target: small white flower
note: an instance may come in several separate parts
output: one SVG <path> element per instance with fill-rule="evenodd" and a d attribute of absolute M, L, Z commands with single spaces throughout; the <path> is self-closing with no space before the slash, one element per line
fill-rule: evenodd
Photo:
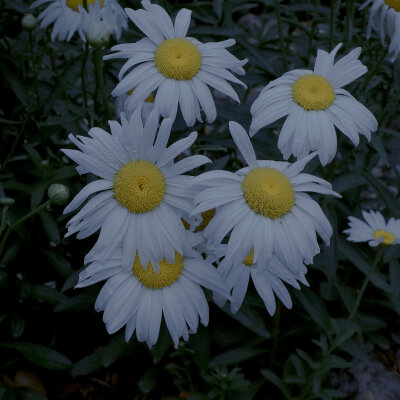
<path fill-rule="evenodd" d="M 93 5 L 89 4 L 89 12 L 82 8 L 80 10 L 82 13 L 82 24 L 85 37 L 90 45 L 94 47 L 101 47 L 106 46 L 109 42 L 111 33 L 113 29 L 117 23 L 117 17 L 115 13 L 107 15 L 102 12 L 99 0 Z"/>
<path fill-rule="evenodd" d="M 45 28 L 54 23 L 51 38 L 53 40 L 57 39 L 61 41 L 65 40 L 69 41 L 76 31 L 84 42 L 86 40 L 83 25 L 83 0 L 36 0 L 30 7 L 35 8 L 47 3 L 52 3 L 37 17 L 41 22 L 40 27 Z M 127 28 L 127 16 L 116 0 L 87 0 L 87 4 L 89 8 L 97 2 L 101 8 L 101 18 L 112 23 L 112 30 L 118 40 L 123 30 Z"/>
<path fill-rule="evenodd" d="M 307 269 L 303 264 L 301 269 L 295 274 L 282 264 L 276 256 L 272 256 L 269 260 L 260 260 L 254 263 L 254 250 L 252 249 L 248 256 L 239 264 L 232 263 L 225 259 L 218 265 L 218 271 L 229 290 L 232 290 L 231 301 L 231 309 L 232 313 L 236 313 L 242 304 L 246 294 L 250 277 L 258 293 L 262 299 L 268 312 L 271 316 L 275 313 L 276 305 L 274 294 L 279 298 L 286 307 L 290 309 L 292 306 L 290 295 L 283 282 L 285 282 L 297 289 L 301 289 L 297 280 L 308 286 L 305 276 Z M 214 293 L 214 300 L 220 307 L 225 304 L 226 298 L 218 293 Z"/>
<path fill-rule="evenodd" d="M 30 15 L 29 13 L 24 15 L 21 21 L 22 28 L 28 30 L 33 30 L 37 25 L 37 18 L 31 14 Z"/>
<path fill-rule="evenodd" d="M 242 155 L 249 166 L 234 173 L 226 171 L 209 171 L 194 178 L 189 185 L 201 185 L 205 188 L 194 198 L 195 210 L 191 213 L 196 214 L 216 207 L 216 213 L 203 232 L 211 243 L 220 243 L 231 231 L 226 252 L 226 262 L 241 264 L 253 248 L 254 251 L 254 263 L 267 261 L 274 255 L 296 275 L 303 267 L 303 262 L 309 264 L 313 262 L 313 257 L 319 252 L 316 231 L 327 244 L 332 233 L 331 226 L 320 207 L 305 191 L 314 192 L 342 197 L 331 189 L 331 184 L 321 178 L 301 172 L 309 160 L 315 157 L 315 153 L 295 163 L 257 160 L 250 139 L 244 129 L 238 123 L 230 122 L 229 127 L 233 138 Z"/>
<path fill-rule="evenodd" d="M 251 136 L 264 127 L 283 117 L 287 116 L 278 139 L 278 146 L 283 155 L 284 159 L 288 159 L 292 153 L 298 159 L 305 157 L 311 151 L 316 150 L 323 166 L 333 159 L 336 153 L 337 145 L 335 126 L 348 137 L 356 147 L 359 142 L 359 134 L 363 135 L 370 141 L 371 135 L 377 128 L 377 121 L 370 111 L 360 103 L 348 92 L 342 88 L 368 71 L 358 58 L 361 52 L 361 48 L 355 49 L 335 63 L 334 58 L 341 45 L 340 43 L 330 54 L 323 50 L 318 50 L 314 71 L 308 70 L 294 70 L 286 73 L 281 77 L 270 82 L 263 90 L 251 107 L 252 120 L 250 130 Z"/>
<path fill-rule="evenodd" d="M 157 342 L 162 318 L 162 314 L 176 348 L 179 343 L 179 337 L 188 340 L 189 334 L 197 331 L 199 320 L 203 325 L 208 326 L 209 314 L 208 304 L 200 285 L 212 290 L 221 295 L 229 297 L 224 283 L 214 267 L 200 257 L 193 254 L 183 256 L 175 251 L 174 258 L 170 264 L 164 259 L 158 263 L 159 274 L 153 269 L 152 264 L 148 264 L 146 270 L 142 266 L 138 256 L 133 257 L 132 266 L 122 267 L 122 248 L 114 251 L 106 261 L 94 260 L 80 275 L 77 287 L 84 287 L 106 279 L 107 281 L 101 290 L 95 304 L 96 311 L 104 311 L 103 317 L 107 330 L 111 334 L 126 325 L 125 337 L 128 342 L 135 329 L 138 341 L 145 341 L 150 348 Z"/>
<path fill-rule="evenodd" d="M 99 238 L 91 252 L 84 259 L 88 262 L 97 257 L 104 259 L 118 244 L 123 243 L 123 266 L 132 265 L 137 251 L 143 266 L 150 261 L 157 267 L 157 261 L 165 257 L 169 263 L 174 260 L 174 248 L 181 254 L 191 246 L 181 219 L 184 214 L 188 214 L 193 209 L 191 194 L 186 187 L 187 182 L 191 177 L 181 175 L 188 171 L 210 161 L 207 157 L 201 155 L 189 156 L 174 164 L 173 159 L 190 147 L 197 137 L 197 133 L 193 132 L 187 137 L 178 141 L 167 147 L 172 123 L 169 119 L 163 120 L 156 136 L 158 124 L 158 114 L 156 110 L 151 113 L 143 127 L 139 108 L 129 123 L 122 114 L 122 125 L 114 121 L 110 121 L 111 134 L 99 128 L 92 128 L 89 132 L 89 137 L 69 135 L 70 140 L 82 151 L 65 149 L 64 153 L 78 164 L 77 170 L 80 174 L 91 173 L 101 178 L 85 186 L 76 196 L 63 213 L 75 210 L 90 196 L 94 194 L 87 203 L 67 224 L 68 230 L 67 236 L 77 232 L 79 239 L 87 237 L 101 229 Z"/>
<path fill-rule="evenodd" d="M 239 98 L 228 81 L 247 87 L 228 70 L 241 75 L 245 73 L 243 66 L 248 60 L 240 61 L 225 49 L 236 43 L 233 39 L 220 42 L 202 43 L 193 38 L 185 37 L 190 23 L 191 11 L 183 9 L 178 12 L 174 25 L 169 16 L 163 8 L 152 3 L 148 0 L 142 0 L 143 9 L 135 11 L 127 7 L 126 12 L 133 22 L 147 37 L 135 43 L 116 45 L 111 50 L 118 52 L 104 57 L 105 59 L 118 58 L 128 58 L 119 74 L 120 82 L 112 92 L 112 96 L 120 96 L 135 87 L 135 92 L 127 99 L 127 106 L 132 110 L 152 92 L 157 91 L 155 98 L 155 104 L 159 109 L 162 116 L 175 120 L 177 112 L 179 106 L 187 126 L 193 126 L 196 120 L 201 121 L 200 108 L 204 110 L 207 122 L 213 122 L 216 117 L 216 107 L 208 85 L 239 102 Z"/>
<path fill-rule="evenodd" d="M 366 222 L 352 216 L 349 217 L 349 222 L 350 228 L 349 228 L 343 232 L 350 236 L 346 239 L 353 242 L 368 242 L 370 246 L 375 247 L 381 244 L 386 245 L 400 244 L 400 221 L 393 218 L 389 219 L 388 223 L 386 223 L 384 218 L 380 212 L 375 212 L 371 210 L 370 212 L 362 211 L 362 214 Z"/>
<path fill-rule="evenodd" d="M 394 38 L 394 33 L 400 26 L 400 2 L 397 0 L 368 0 L 360 6 L 360 10 L 367 8 L 365 7 L 371 6 L 367 32 L 367 38 L 371 37 L 372 30 L 376 30 L 383 44 L 385 43 L 385 37 Z"/>

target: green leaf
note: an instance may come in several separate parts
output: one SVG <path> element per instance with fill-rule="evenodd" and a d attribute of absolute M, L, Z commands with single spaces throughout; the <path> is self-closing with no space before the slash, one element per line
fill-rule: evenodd
<path fill-rule="evenodd" d="M 48 237 L 52 242 L 59 243 L 60 241 L 60 232 L 58 228 L 58 226 L 53 217 L 50 213 L 46 211 L 43 211 L 39 213 L 43 226 L 44 229 Z"/>
<path fill-rule="evenodd" d="M 226 304 L 221 310 L 235 320 L 239 322 L 244 326 L 253 332 L 262 337 L 266 338 L 270 336 L 270 334 L 266 328 L 264 320 L 252 307 L 243 304 L 239 311 L 233 314 L 231 313 L 229 304 Z"/>
<path fill-rule="evenodd" d="M 209 366 L 210 368 L 214 368 L 220 366 L 226 366 L 234 364 L 250 359 L 259 355 L 265 352 L 265 349 L 247 348 L 240 348 L 232 350 L 220 354 L 215 357 L 210 361 Z"/>
<path fill-rule="evenodd" d="M 273 371 L 266 369 L 261 369 L 260 371 L 262 375 L 265 379 L 273 384 L 278 388 L 280 389 L 283 394 L 284 394 L 286 399 L 288 400 L 292 399 L 292 397 L 288 389 L 284 383 Z"/>
<path fill-rule="evenodd" d="M 191 336 L 189 340 L 188 345 L 193 351 L 195 360 L 201 370 L 206 370 L 210 360 L 210 341 L 209 332 L 207 328 L 200 326 L 198 329 L 196 334 Z"/>
<path fill-rule="evenodd" d="M 38 300 L 44 301 L 54 305 L 58 305 L 59 303 L 67 301 L 68 298 L 56 289 L 49 286 L 43 285 L 34 285 L 32 286 L 31 295 L 32 297 Z"/>
<path fill-rule="evenodd" d="M 103 348 L 102 348 L 76 362 L 71 371 L 72 376 L 76 376 L 87 375 L 103 367 Z"/>
<path fill-rule="evenodd" d="M 305 288 L 300 292 L 295 292 L 295 295 L 305 309 L 314 321 L 325 331 L 330 331 L 331 327 L 330 320 L 330 316 L 323 302 L 320 297 L 310 290 Z"/>
<path fill-rule="evenodd" d="M 44 368 L 52 370 L 66 370 L 71 368 L 72 363 L 67 357 L 60 353 L 48 347 L 32 343 L 22 342 L 15 343 L 1 343 L 0 347 L 2 347 L 14 349 L 21 353 L 21 355 L 30 361 Z"/>
<path fill-rule="evenodd" d="M 94 301 L 94 297 L 88 294 L 84 293 L 73 297 L 67 298 L 54 309 L 55 312 L 76 311 L 76 310 L 87 309 L 90 307 L 93 307 Z"/>
<path fill-rule="evenodd" d="M 361 172 L 362 175 L 376 191 L 382 200 L 387 206 L 391 211 L 394 215 L 398 209 L 398 202 L 394 195 L 390 192 L 388 188 L 376 177 L 369 173 Z"/>
<path fill-rule="evenodd" d="M 11 318 L 10 324 L 11 330 L 13 337 L 18 338 L 23 334 L 25 327 L 25 319 L 20 315 L 16 313 L 14 313 Z"/>
<path fill-rule="evenodd" d="M 128 345 L 124 338 L 124 334 L 119 334 L 111 339 L 108 345 L 104 348 L 103 355 L 103 364 L 106 368 L 113 364 L 117 360 L 123 355 L 125 354 Z"/>
<path fill-rule="evenodd" d="M 156 385 L 156 381 L 155 372 L 152 368 L 150 368 L 143 374 L 138 383 L 139 388 L 142 393 L 148 393 L 152 390 L 153 390 Z"/>
<path fill-rule="evenodd" d="M 28 389 L 17 389 L 18 397 L 23 400 L 48 400 L 47 396 L 34 390 Z"/>
<path fill-rule="evenodd" d="M 58 252 L 51 250 L 44 249 L 40 249 L 41 252 L 45 255 L 48 260 L 50 264 L 62 277 L 67 278 L 74 272 L 69 261 L 63 256 Z"/>
<path fill-rule="evenodd" d="M 349 173 L 338 176 L 332 183 L 332 186 L 335 191 L 342 194 L 343 192 L 356 188 L 360 186 L 365 185 L 369 182 L 368 181 L 358 173 Z"/>

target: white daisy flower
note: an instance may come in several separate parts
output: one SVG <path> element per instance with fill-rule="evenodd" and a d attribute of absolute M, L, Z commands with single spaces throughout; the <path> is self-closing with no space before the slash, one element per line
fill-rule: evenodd
<path fill-rule="evenodd" d="M 75 210 L 91 195 L 95 194 L 87 203 L 67 224 L 68 231 L 66 237 L 78 231 L 78 239 L 87 237 L 101 228 L 100 235 L 93 249 L 86 257 L 86 263 L 96 257 L 104 259 L 121 241 L 123 245 L 123 266 L 132 265 L 137 251 L 142 264 L 146 265 L 150 261 L 157 266 L 157 261 L 165 257 L 169 263 L 174 260 L 174 249 L 181 253 L 191 247 L 181 220 L 182 214 L 192 211 L 191 192 L 186 189 L 186 183 L 191 177 L 180 175 L 211 160 L 201 155 L 194 155 L 173 163 L 174 158 L 189 148 L 197 137 L 196 131 L 166 148 L 173 120 L 167 119 L 163 120 L 156 136 L 158 121 L 158 113 L 154 109 L 143 128 L 139 108 L 129 123 L 122 114 L 122 125 L 114 121 L 110 121 L 111 134 L 99 128 L 93 128 L 88 132 L 90 137 L 68 135 L 70 139 L 81 151 L 64 149 L 64 153 L 78 164 L 77 170 L 80 174 L 91 173 L 101 178 L 85 186 L 76 196 L 64 211 L 66 213 Z"/>
<path fill-rule="evenodd" d="M 134 88 L 126 93 L 116 98 L 116 112 L 118 116 L 123 112 L 128 120 L 132 118 L 133 114 L 136 109 L 133 110 L 128 107 L 128 101 L 129 96 L 134 92 Z M 154 108 L 154 96 L 151 92 L 148 97 L 143 101 L 136 106 L 141 108 L 143 121 L 145 121 L 151 112 Z"/>
<path fill-rule="evenodd" d="M 262 299 L 268 312 L 271 316 L 275 313 L 276 305 L 274 294 L 278 297 L 285 306 L 290 309 L 292 305 L 291 297 L 283 282 L 285 282 L 299 290 L 301 289 L 297 281 L 298 280 L 307 286 L 309 286 L 305 278 L 307 269 L 303 264 L 300 271 L 295 275 L 283 264 L 279 260 L 276 256 L 272 256 L 269 260 L 260 260 L 254 263 L 254 251 L 253 248 L 246 258 L 241 263 L 237 264 L 233 263 L 226 259 L 221 262 L 218 267 L 218 271 L 229 290 L 232 290 L 231 299 L 231 310 L 234 314 L 240 309 L 246 294 L 250 276 L 258 293 Z M 222 307 L 226 302 L 226 298 L 222 295 L 218 293 L 214 293 L 214 299 L 217 304 Z"/>
<path fill-rule="evenodd" d="M 360 103 L 348 92 L 342 88 L 365 73 L 367 69 L 358 59 L 362 48 L 357 48 L 335 63 L 334 58 L 342 44 L 338 44 L 331 53 L 318 49 L 314 70 L 293 70 L 270 82 L 262 91 L 251 107 L 252 120 L 250 130 L 251 137 L 260 129 L 283 117 L 287 116 L 278 139 L 278 146 L 285 160 L 292 154 L 297 158 L 303 158 L 311 151 L 316 150 L 323 166 L 333 159 L 336 153 L 337 145 L 335 126 L 348 137 L 356 147 L 359 142 L 359 134 L 363 135 L 370 141 L 371 135 L 377 128 L 377 121 L 370 111 Z"/>
<path fill-rule="evenodd" d="M 45 3 L 52 3 L 37 17 L 41 22 L 40 27 L 45 28 L 54 23 L 51 39 L 53 40 L 57 39 L 61 41 L 65 40 L 69 41 L 76 31 L 84 42 L 86 40 L 83 25 L 83 0 L 36 0 L 30 7 L 35 8 Z M 111 29 L 118 40 L 123 29 L 127 29 L 127 17 L 124 11 L 116 0 L 87 0 L 87 4 L 89 8 L 89 12 L 97 10 L 97 7 L 91 8 L 97 1 L 101 7 L 101 15 L 102 19 L 108 22 L 113 27 Z"/>
<path fill-rule="evenodd" d="M 85 37 L 89 44 L 95 47 L 101 47 L 106 46 L 109 42 L 111 33 L 113 29 L 117 24 L 117 17 L 115 13 L 105 16 L 100 5 L 100 1 L 96 1 L 94 5 L 90 4 L 88 13 L 84 8 L 79 7 L 82 14 L 82 26 Z"/>
<path fill-rule="evenodd" d="M 375 212 L 371 210 L 370 212 L 362 211 L 365 222 L 352 216 L 349 217 L 349 222 L 350 228 L 344 231 L 345 234 L 349 235 L 347 240 L 354 242 L 368 242 L 370 246 L 375 247 L 381 244 L 386 245 L 400 244 L 400 220 L 392 218 L 386 223 L 384 218 L 379 211 Z"/>
<path fill-rule="evenodd" d="M 386 35 L 390 38 L 394 37 L 395 30 L 400 27 L 400 0 L 368 0 L 360 6 L 360 10 L 364 9 L 369 6 L 371 6 L 367 32 L 367 38 L 371 37 L 372 30 L 376 30 L 383 44 L 384 44 Z M 398 42 L 400 39 L 397 39 Z"/>
<path fill-rule="evenodd" d="M 305 191 L 341 196 L 331 189 L 331 184 L 321 178 L 301 172 L 309 160 L 315 157 L 315 153 L 295 163 L 257 160 L 250 139 L 244 129 L 235 122 L 230 122 L 229 126 L 232 136 L 242 155 L 249 166 L 234 173 L 226 171 L 210 171 L 195 177 L 189 184 L 207 185 L 207 189 L 201 191 L 194 199 L 195 209 L 191 214 L 196 214 L 216 207 L 216 214 L 205 229 L 204 234 L 211 243 L 221 243 L 224 237 L 231 231 L 226 253 L 227 262 L 241 263 L 254 248 L 254 263 L 270 259 L 273 254 L 294 273 L 302 269 L 303 260 L 307 265 L 313 262 L 313 257 L 319 252 L 316 231 L 328 245 L 332 231 L 331 226 L 320 207 Z"/>
<path fill-rule="evenodd" d="M 95 310 L 104 312 L 103 317 L 107 330 L 111 334 L 126 325 L 125 337 L 128 342 L 135 329 L 138 341 L 145 341 L 151 348 L 157 341 L 163 313 L 165 321 L 175 346 L 178 346 L 180 337 L 187 341 L 190 333 L 196 333 L 199 321 L 207 327 L 209 316 L 208 304 L 200 285 L 224 296 L 229 296 L 224 283 L 214 267 L 199 256 L 183 256 L 175 250 L 174 259 L 170 264 L 164 258 L 158 265 L 159 274 L 155 271 L 150 263 L 144 270 L 137 254 L 131 266 L 123 267 L 123 254 L 122 249 L 118 249 L 105 261 L 93 261 L 80 275 L 77 287 L 84 287 L 106 279 L 107 281 L 101 290 L 95 304 Z"/>
<path fill-rule="evenodd" d="M 240 103 L 239 98 L 228 81 L 234 82 L 246 87 L 244 83 L 237 79 L 229 70 L 242 76 L 245 72 L 242 67 L 248 60 L 240 61 L 224 48 L 234 45 L 235 41 L 231 39 L 221 42 L 202 43 L 192 38 L 186 36 L 192 12 L 184 8 L 177 13 L 174 25 L 169 16 L 163 8 L 152 3 L 148 0 L 143 0 L 142 4 L 145 10 L 141 9 L 136 11 L 127 8 L 126 12 L 132 21 L 147 37 L 135 43 L 115 45 L 112 50 L 118 52 L 104 57 L 105 59 L 118 58 L 128 58 L 118 75 L 121 81 L 112 92 L 113 97 L 122 95 L 135 86 L 135 92 L 128 98 L 128 104 L 131 110 L 135 109 L 137 105 L 147 97 L 150 92 L 156 91 L 155 104 L 159 109 L 162 116 L 170 118 L 174 120 L 179 106 L 187 126 L 193 126 L 196 120 L 201 121 L 200 107 L 204 110 L 207 122 L 213 122 L 216 117 L 216 109 L 209 85 Z"/>

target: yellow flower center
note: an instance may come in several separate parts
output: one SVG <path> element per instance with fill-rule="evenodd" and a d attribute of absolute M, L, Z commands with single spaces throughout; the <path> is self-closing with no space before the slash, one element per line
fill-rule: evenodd
<path fill-rule="evenodd" d="M 288 213 L 294 205 L 295 200 L 294 189 L 288 178 L 282 173 L 273 168 L 264 167 L 260 167 L 251 170 L 245 177 L 242 184 L 242 188 L 246 202 L 255 212 L 272 219 L 280 217 Z"/>
<path fill-rule="evenodd" d="M 254 265 L 254 259 L 253 261 L 254 253 L 254 248 L 252 248 L 250 252 L 246 258 L 245 258 L 243 262 L 245 265 L 249 267 Z"/>
<path fill-rule="evenodd" d="M 391 245 L 395 239 L 395 235 L 392 233 L 382 230 L 376 230 L 373 235 L 377 239 L 383 238 L 383 244 L 386 245 Z"/>
<path fill-rule="evenodd" d="M 131 161 L 123 165 L 118 171 L 115 176 L 113 189 L 115 194 L 115 197 L 122 206 L 135 213 L 145 213 L 150 211 L 157 207 L 164 197 L 166 188 L 165 180 L 161 171 L 152 163 L 142 160 Z"/>
<path fill-rule="evenodd" d="M 149 93 L 151 94 L 144 100 L 145 102 L 154 103 L 154 97 L 153 93 Z M 134 92 L 135 88 L 134 88 L 130 90 L 125 94 L 130 95 Z"/>
<path fill-rule="evenodd" d="M 161 289 L 170 285 L 177 281 L 182 272 L 184 264 L 182 256 L 175 250 L 175 262 L 170 264 L 164 259 L 159 262 L 160 271 L 159 273 L 155 272 L 153 268 L 151 263 L 149 262 L 146 270 L 142 266 L 137 253 L 135 259 L 132 269 L 133 273 L 138 280 L 145 286 L 150 289 Z"/>
<path fill-rule="evenodd" d="M 390 7 L 399 12 L 400 10 L 400 0 L 385 0 L 385 3 Z"/>
<path fill-rule="evenodd" d="M 187 39 L 181 38 L 172 38 L 164 41 L 159 45 L 155 52 L 155 64 L 159 71 L 167 78 L 178 80 L 188 80 L 194 77 L 198 72 L 200 70 L 202 58 L 197 46 Z"/>
<path fill-rule="evenodd" d="M 67 6 L 77 12 L 79 11 L 78 8 L 79 5 L 83 7 L 84 9 L 84 4 L 83 0 L 67 0 L 66 5 L 67 3 Z M 86 0 L 87 7 L 88 9 L 89 5 L 94 5 L 96 0 Z M 104 4 L 104 0 L 100 0 L 100 4 L 102 8 Z"/>
<path fill-rule="evenodd" d="M 297 79 L 292 86 L 292 96 L 294 101 L 308 111 L 315 110 L 319 111 L 327 109 L 334 101 L 336 97 L 334 89 L 330 82 L 322 76 L 311 74 L 306 74 Z"/>
<path fill-rule="evenodd" d="M 194 232 L 198 232 L 204 230 L 207 226 L 215 214 L 215 208 L 208 210 L 201 213 L 202 217 L 203 218 L 201 223 L 195 228 Z M 186 220 L 182 219 L 183 224 L 188 231 L 190 229 L 190 225 Z"/>

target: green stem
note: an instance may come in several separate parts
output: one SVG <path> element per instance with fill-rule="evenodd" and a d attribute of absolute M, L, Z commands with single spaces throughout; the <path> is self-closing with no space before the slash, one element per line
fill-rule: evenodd
<path fill-rule="evenodd" d="M 336 4 L 336 0 L 331 0 L 330 15 L 330 28 L 329 35 L 330 33 L 329 40 L 330 51 L 332 51 L 334 46 L 334 42 L 335 24 Z"/>
<path fill-rule="evenodd" d="M 280 0 L 275 0 L 275 12 L 277 20 L 277 24 L 279 36 L 280 48 L 282 56 L 282 61 L 284 66 L 285 72 L 288 70 L 287 55 L 282 31 L 281 14 Z"/>
<path fill-rule="evenodd" d="M 17 134 L 13 143 L 2 165 L 0 165 L 0 170 L 3 170 L 9 161 L 13 154 L 21 136 L 24 130 L 27 123 L 27 118 L 25 118 L 21 127 Z"/>
<path fill-rule="evenodd" d="M 350 27 L 352 20 L 352 10 L 353 0 L 346 0 L 346 16 L 345 20 L 344 37 L 344 46 L 346 49 L 350 39 L 350 37 L 349 39 L 350 31 Z"/>
<path fill-rule="evenodd" d="M 269 363 L 270 367 L 272 367 L 275 361 L 277 352 L 279 335 L 280 327 L 281 307 L 281 303 L 277 301 L 277 306 L 273 321 L 273 330 L 272 334 L 274 339 L 273 340 L 272 348 L 270 356 Z"/>
<path fill-rule="evenodd" d="M 15 222 L 11 225 L 9 226 L 2 239 L 0 243 L 0 257 L 2 253 L 7 240 L 12 231 L 19 225 L 36 214 L 45 209 L 50 203 L 51 205 L 51 200 L 49 199 L 38 207 L 22 217 Z"/>
<path fill-rule="evenodd" d="M 100 49 L 94 49 L 94 59 L 97 81 L 97 88 L 96 92 L 100 91 L 100 94 L 106 114 L 107 119 L 112 117 L 112 113 L 110 109 L 110 105 L 108 99 L 105 88 L 104 79 L 103 68 L 104 68 L 101 51 Z"/>
<path fill-rule="evenodd" d="M 63 81 L 56 65 L 54 54 L 47 40 L 46 44 L 46 48 L 49 55 L 52 68 L 56 76 L 56 79 L 59 86 L 60 86 L 67 101 L 70 102 L 70 98 L 68 94 Z"/>
<path fill-rule="evenodd" d="M 86 67 L 89 49 L 89 46 L 87 42 L 85 44 L 85 49 L 82 62 L 81 73 L 81 77 L 82 89 L 83 99 L 86 116 L 88 120 L 89 127 L 91 126 L 90 117 L 90 115 L 88 111 L 87 90 L 86 83 Z"/>
<path fill-rule="evenodd" d="M 375 270 L 381 258 L 384 251 L 383 247 L 378 250 L 378 251 L 372 264 L 371 264 L 367 274 L 365 277 L 361 287 L 358 293 L 354 306 L 349 315 L 348 320 L 351 321 L 353 320 L 360 305 L 362 298 L 370 280 L 370 278 L 372 274 Z"/>
<path fill-rule="evenodd" d="M 384 60 L 386 56 L 386 52 L 384 48 L 381 52 L 381 54 L 377 61 L 374 65 L 370 70 L 364 82 L 364 84 L 362 87 L 361 91 L 365 91 L 368 85 L 375 73 L 378 69 Z"/>
<path fill-rule="evenodd" d="M 31 56 L 32 67 L 34 79 L 34 87 L 36 99 L 36 104 L 40 102 L 40 97 L 38 87 L 38 72 L 36 67 L 35 56 L 33 40 L 33 36 L 31 30 L 29 30 L 29 37 Z"/>

